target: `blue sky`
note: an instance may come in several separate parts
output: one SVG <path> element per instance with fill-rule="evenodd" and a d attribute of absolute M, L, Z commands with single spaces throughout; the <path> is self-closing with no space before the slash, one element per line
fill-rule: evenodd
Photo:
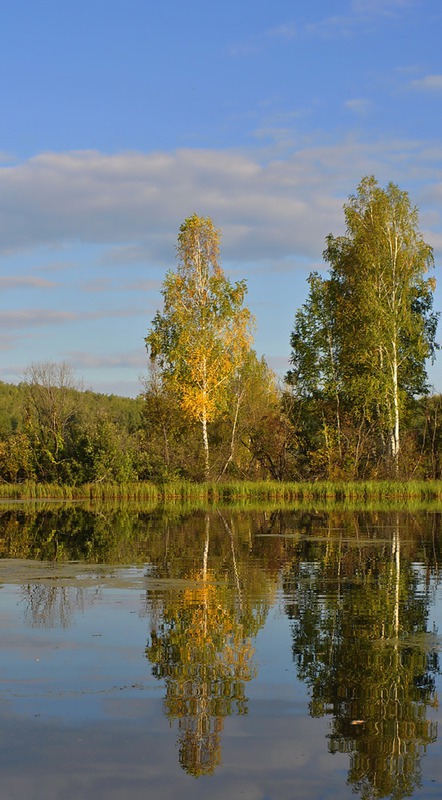
<path fill-rule="evenodd" d="M 0 380 L 17 383 L 31 362 L 68 361 L 86 388 L 135 396 L 142 389 L 138 378 L 147 372 L 143 338 L 161 301 L 161 286 L 166 270 L 175 268 L 175 244 L 180 223 L 193 212 L 211 217 L 222 233 L 222 265 L 232 280 L 247 278 L 247 303 L 257 318 L 256 349 L 282 375 L 287 365 L 294 314 L 306 297 L 306 278 L 312 269 L 326 270 L 321 258 L 326 235 L 344 232 L 342 206 L 364 175 L 374 174 L 381 185 L 396 182 L 420 209 L 420 229 L 434 249 L 438 278 L 442 254 L 442 58 L 441 54 L 442 4 L 439 0 L 239 0 L 207 3 L 198 0 L 0 0 L 2 23 L 0 33 Z M 436 391 L 442 391 L 442 354 L 429 372 Z M 435 297 L 436 310 L 442 309 L 442 280 Z"/>

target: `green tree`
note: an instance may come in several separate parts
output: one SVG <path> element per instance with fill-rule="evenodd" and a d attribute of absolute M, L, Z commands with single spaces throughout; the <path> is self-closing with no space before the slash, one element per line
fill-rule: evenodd
<path fill-rule="evenodd" d="M 15 433 L 4 440 L 0 442 L 0 480 L 11 483 L 18 483 L 27 480 L 35 479 L 34 462 L 33 453 L 29 439 L 25 433 Z"/>
<path fill-rule="evenodd" d="M 419 450 L 423 464 L 423 473 L 425 477 L 440 480 L 442 476 L 442 395 L 438 394 L 430 397 L 423 398 L 418 405 L 415 423 L 415 430 L 417 430 Z"/>
<path fill-rule="evenodd" d="M 69 466 L 69 454 L 73 430 L 80 405 L 81 394 L 72 369 L 67 363 L 40 362 L 31 364 L 25 371 L 24 378 L 25 429 L 33 450 L 38 479 L 69 482 L 71 477 Z"/>
<path fill-rule="evenodd" d="M 342 458 L 343 409 L 351 410 L 354 428 L 362 432 L 369 427 L 377 431 L 382 455 L 390 460 L 397 474 L 399 467 L 401 421 L 413 397 L 427 393 L 426 358 L 434 357 L 437 316 L 432 310 L 434 278 L 426 275 L 433 266 L 432 249 L 424 241 L 418 227 L 418 211 L 411 204 L 408 194 L 391 183 L 383 190 L 373 177 L 365 177 L 344 208 L 347 233 L 340 237 L 328 236 L 323 258 L 330 265 L 329 278 L 323 279 L 315 273 L 309 277 L 310 291 L 307 302 L 297 314 L 291 339 L 292 353 L 292 369 L 286 377 L 300 395 L 322 401 L 322 408 L 328 410 L 324 431 L 333 427 L 333 449 Z M 361 437 L 355 437 L 354 447 L 360 447 Z"/>
<path fill-rule="evenodd" d="M 157 481 L 165 481 L 177 478 L 192 480 L 198 479 L 201 470 L 200 455 L 201 451 L 199 426 L 197 421 L 190 419 L 184 415 L 173 391 L 163 380 L 160 370 L 155 362 L 150 362 L 149 372 L 143 382 L 143 410 L 142 425 L 138 435 L 141 449 L 144 453 L 144 463 L 139 465 L 138 472 L 141 478 Z"/>
<path fill-rule="evenodd" d="M 163 311 L 156 314 L 150 331 L 145 340 L 150 357 L 158 362 L 165 385 L 175 393 L 184 412 L 201 425 L 204 456 L 204 471 L 207 478 L 210 468 L 208 423 L 228 409 L 229 393 L 232 377 L 242 364 L 251 345 L 251 329 L 253 321 L 249 310 L 243 306 L 246 290 L 245 280 L 232 284 L 226 277 L 219 263 L 219 235 L 210 218 L 199 217 L 195 213 L 182 224 L 179 232 L 177 250 L 179 265 L 175 272 L 169 271 L 165 279 L 162 292 L 164 301 Z"/>
<path fill-rule="evenodd" d="M 275 476 L 274 465 L 286 461 L 281 455 L 288 445 L 288 437 L 284 437 L 284 416 L 281 410 L 281 398 L 275 374 L 268 366 L 264 358 L 258 359 L 254 350 L 250 350 L 240 370 L 235 374 L 231 386 L 231 401 L 227 412 L 214 428 L 213 434 L 214 444 L 214 459 L 220 464 L 219 479 L 226 475 L 236 478 L 266 478 L 270 476 L 278 480 L 288 476 L 288 469 L 280 470 Z M 291 435 L 291 426 L 287 419 L 287 434 Z"/>
<path fill-rule="evenodd" d="M 21 387 L 0 381 L 0 439 L 5 439 L 12 434 L 23 431 L 23 415 L 22 392 Z"/>

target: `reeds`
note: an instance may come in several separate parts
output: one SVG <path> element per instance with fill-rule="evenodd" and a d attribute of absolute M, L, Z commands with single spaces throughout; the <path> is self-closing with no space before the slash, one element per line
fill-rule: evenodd
<path fill-rule="evenodd" d="M 29 482 L 18 484 L 0 484 L 0 499 L 22 501 L 30 500 L 71 501 L 81 500 L 127 502 L 146 502 L 150 504 L 211 505 L 222 503 L 248 506 L 252 503 L 269 502 L 273 504 L 289 504 L 301 502 L 360 504 L 364 506 L 368 503 L 384 502 L 395 503 L 423 502 L 442 503 L 442 481 L 423 481 L 307 482 L 287 483 L 267 481 L 256 482 L 198 483 L 175 481 L 160 484 L 139 481 L 126 484 L 106 483 L 94 483 L 75 486 Z"/>
<path fill-rule="evenodd" d="M 161 496 L 158 488 L 155 484 L 146 482 L 135 482 L 127 484 L 105 483 L 93 483 L 76 486 L 30 482 L 25 482 L 21 484 L 0 484 L 0 499 L 19 500 L 44 500 L 61 501 L 72 500 L 141 501 L 158 502 Z"/>

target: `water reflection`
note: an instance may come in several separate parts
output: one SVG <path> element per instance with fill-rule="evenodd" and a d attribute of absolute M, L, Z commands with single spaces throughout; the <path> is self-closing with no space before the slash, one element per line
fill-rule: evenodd
<path fill-rule="evenodd" d="M 173 588 L 150 597 L 152 608 L 151 632 L 145 653 L 153 665 L 152 674 L 166 683 L 165 712 L 170 720 L 179 720 L 179 760 L 186 772 L 195 776 L 212 773 L 221 760 L 221 733 L 225 716 L 248 713 L 245 686 L 255 675 L 253 638 L 264 624 L 272 596 L 272 582 L 263 574 L 258 581 L 253 559 L 238 559 L 233 519 L 228 522 L 220 512 L 217 519 L 205 514 L 203 526 L 201 519 L 193 521 L 192 539 L 193 563 L 179 577 L 194 580 L 196 584 L 177 592 Z M 170 574 L 169 564 L 163 561 L 159 571 L 162 576 Z M 200 564 L 193 559 L 199 550 Z"/>
<path fill-rule="evenodd" d="M 221 763 L 222 736 L 227 716 L 248 714 L 250 683 L 257 675 L 256 636 L 268 621 L 268 611 L 279 602 L 289 620 L 296 677 L 309 687 L 311 717 L 329 716 L 328 752 L 349 754 L 348 783 L 363 799 L 413 796 L 422 781 L 422 755 L 436 739 L 437 678 L 440 671 L 437 636 L 429 627 L 429 614 L 438 580 L 441 557 L 441 514 L 372 513 L 262 510 L 251 513 L 228 510 L 195 513 L 156 509 L 64 507 L 61 511 L 44 504 L 27 509 L 4 508 L 1 521 L 0 552 L 4 557 L 36 558 L 51 562 L 54 571 L 49 578 L 22 583 L 25 623 L 33 627 L 69 627 L 77 611 L 83 613 L 98 591 L 91 586 L 87 591 L 57 580 L 62 565 L 72 561 L 143 565 L 146 576 L 140 610 L 148 625 L 147 645 L 140 641 L 140 654 L 146 657 L 150 674 L 163 685 L 165 714 L 177 732 L 180 766 L 192 776 L 211 775 Z"/>
<path fill-rule="evenodd" d="M 34 628 L 61 628 L 66 629 L 70 627 L 77 612 L 83 613 L 86 606 L 93 602 L 96 592 L 85 591 L 82 587 L 76 588 L 51 582 L 42 581 L 37 583 L 29 583 L 22 586 L 22 602 L 24 606 L 24 615 L 25 623 Z"/>
<path fill-rule="evenodd" d="M 409 797 L 421 783 L 421 758 L 429 744 L 437 740 L 437 726 L 428 713 L 438 705 L 435 678 L 440 669 L 434 636 L 427 630 L 430 589 L 427 572 L 413 564 L 401 551 L 402 536 L 408 548 L 414 544 L 399 515 L 392 515 L 381 532 L 386 541 L 374 548 L 372 542 L 354 539 L 350 547 L 331 527 L 332 519 L 324 538 L 322 557 L 314 561 L 297 563 L 286 580 L 287 612 L 292 621 L 293 654 L 299 678 L 307 683 L 311 691 L 310 713 L 314 716 L 332 715 L 332 723 L 328 745 L 331 752 L 350 753 L 349 782 L 362 798 Z"/>

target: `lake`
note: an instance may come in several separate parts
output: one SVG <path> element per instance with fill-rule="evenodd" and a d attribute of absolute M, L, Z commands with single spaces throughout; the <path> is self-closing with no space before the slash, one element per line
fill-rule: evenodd
<path fill-rule="evenodd" d="M 442 793 L 442 739 L 438 736 L 442 615 L 442 515 L 433 511 L 356 511 L 299 508 L 242 510 L 227 507 L 208 510 L 46 503 L 0 505 L 1 740 L 1 797 L 17 800 L 110 800 L 236 798 L 243 800 L 343 800 L 347 798 L 439 798 Z"/>

